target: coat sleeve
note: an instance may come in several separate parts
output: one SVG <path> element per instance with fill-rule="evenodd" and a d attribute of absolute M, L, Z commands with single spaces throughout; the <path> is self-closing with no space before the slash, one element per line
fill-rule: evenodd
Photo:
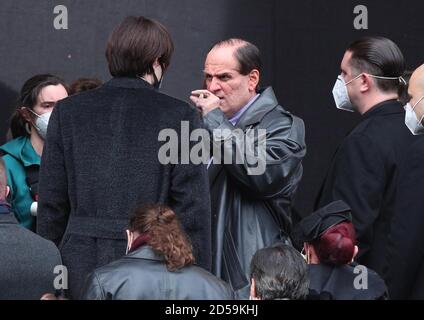
<path fill-rule="evenodd" d="M 37 233 L 43 237 L 52 241 L 57 245 L 60 243 L 66 228 L 70 209 L 68 194 L 68 188 L 67 175 L 61 129 L 60 108 L 60 102 L 54 110 L 49 121 L 48 131 L 41 160 L 39 179 L 39 199 L 37 217 Z"/>
<path fill-rule="evenodd" d="M 207 270 L 211 271 L 211 219 L 209 187 L 206 167 L 204 163 L 194 164 L 191 160 L 186 164 L 180 163 L 173 166 L 171 174 L 170 199 L 169 205 L 177 214 L 181 223 L 193 246 L 197 264 Z M 197 113 L 194 109 L 190 108 L 185 118 L 188 120 L 190 127 L 190 134 L 195 130 L 201 128 L 201 122 Z M 190 149 L 191 151 L 194 143 L 190 141 Z M 180 148 L 180 153 L 184 152 Z"/>
<path fill-rule="evenodd" d="M 84 285 L 81 292 L 80 299 L 81 300 L 106 300 L 106 296 L 99 280 L 97 273 L 94 271 L 88 276 Z"/>
<path fill-rule="evenodd" d="M 352 209 L 353 222 L 355 226 L 360 249 L 361 249 L 360 256 L 365 255 L 369 250 L 374 236 L 373 229 L 374 223 L 378 217 L 379 211 L 382 203 L 386 181 L 386 170 L 381 150 L 365 135 L 359 134 L 355 134 L 347 137 L 337 152 L 320 193 L 317 203 L 317 207 L 321 207 L 335 200 L 344 200 Z"/>
<path fill-rule="evenodd" d="M 253 196 L 263 198 L 271 198 L 283 194 L 289 194 L 295 190 L 302 177 L 302 160 L 306 153 L 306 146 L 304 140 L 305 131 L 303 121 L 298 118 L 277 110 L 270 113 L 265 121 L 254 127 L 247 128 L 244 132 L 233 126 L 225 117 L 221 110 L 216 109 L 206 115 L 205 124 L 210 132 L 214 147 L 213 156 L 216 161 L 216 154 L 222 154 L 220 160 L 229 176 L 243 188 L 250 192 Z"/>

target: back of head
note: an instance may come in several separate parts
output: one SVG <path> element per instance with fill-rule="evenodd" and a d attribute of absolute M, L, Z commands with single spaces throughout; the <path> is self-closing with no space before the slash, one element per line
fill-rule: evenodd
<path fill-rule="evenodd" d="M 397 93 L 404 84 L 399 77 L 402 77 L 405 71 L 406 66 L 404 58 L 402 53 L 398 46 L 391 40 L 383 37 L 364 37 L 350 44 L 346 51 L 352 52 L 351 65 L 358 73 L 358 74 L 364 72 L 375 76 L 395 78 L 396 79 L 374 79 L 379 89 L 383 92 L 393 92 Z"/>
<path fill-rule="evenodd" d="M 239 65 L 239 73 L 243 75 L 249 74 L 252 70 L 257 69 L 260 73 L 262 70 L 262 63 L 261 59 L 260 50 L 253 44 L 245 40 L 236 38 L 233 38 L 221 41 L 220 41 L 213 45 L 210 51 L 220 48 L 225 47 L 234 47 L 234 55 Z"/>
<path fill-rule="evenodd" d="M 39 74 L 41 75 L 36 75 L 27 80 L 22 87 L 18 98 L 17 107 L 15 112 L 12 117 L 11 122 L 11 129 L 12 137 L 15 138 L 22 136 L 28 136 L 29 134 L 25 128 L 26 121 L 23 117 L 20 112 L 20 107 L 25 107 L 32 110 L 37 103 L 39 95 L 43 88 L 51 85 L 55 86 L 57 85 L 61 85 L 68 91 L 67 84 L 63 80 L 56 76 L 48 74 Z"/>
<path fill-rule="evenodd" d="M 7 192 L 7 177 L 5 165 L 4 161 L 1 157 L 0 159 L 0 201 L 5 201 L 7 196 L 6 194 Z"/>
<path fill-rule="evenodd" d="M 174 48 L 173 42 L 169 33 L 165 27 L 157 21 L 143 17 L 135 17 L 129 16 L 122 23 L 115 28 L 109 38 L 106 51 L 106 56 L 111 75 L 115 77 L 140 77 L 146 74 L 153 73 L 152 65 L 157 58 L 164 70 L 169 66 Z"/>
<path fill-rule="evenodd" d="M 298 251 L 292 247 L 284 244 L 277 245 L 258 250 L 253 257 L 250 265 L 251 273 L 251 278 L 255 280 L 257 296 L 263 300 L 284 299 L 289 299 L 296 300 L 303 299 L 307 296 L 309 284 L 308 271 L 306 263 Z"/>
<path fill-rule="evenodd" d="M 148 235 L 147 244 L 151 246 L 156 252 L 164 256 L 168 270 L 174 271 L 188 265 L 193 264 L 195 260 L 192 251 L 192 247 L 183 230 L 174 211 L 166 206 L 158 204 L 148 204 L 137 210 L 134 215 L 130 220 L 129 227 L 130 231 Z"/>
<path fill-rule="evenodd" d="M 323 263 L 335 265 L 342 265 L 350 263 L 354 257 L 356 240 L 355 230 L 353 224 L 348 221 L 344 221 L 328 229 L 317 239 L 311 242 L 319 259 L 320 263 Z"/>
<path fill-rule="evenodd" d="M 70 85 L 70 90 L 69 94 L 71 95 L 90 90 L 94 89 L 102 85 L 102 81 L 98 79 L 94 78 L 80 78 L 76 80 Z"/>

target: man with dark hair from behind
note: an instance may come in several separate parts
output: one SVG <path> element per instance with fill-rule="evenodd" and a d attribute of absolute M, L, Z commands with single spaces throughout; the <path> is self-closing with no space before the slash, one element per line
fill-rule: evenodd
<path fill-rule="evenodd" d="M 95 270 L 88 278 L 82 292 L 81 299 L 106 300 L 158 300 L 175 300 L 232 300 L 234 295 L 229 285 L 200 267 L 194 265 L 195 261 L 191 245 L 182 228 L 174 211 L 166 206 L 158 204 L 150 204 L 138 209 L 132 217 L 127 230 L 127 255 L 120 259 Z"/>
<path fill-rule="evenodd" d="M 0 300 L 38 300 L 45 292 L 52 292 L 59 288 L 54 288 L 55 278 L 55 267 L 62 264 L 60 255 L 58 250 L 52 242 L 44 239 L 27 229 L 19 225 L 6 200 L 9 189 L 7 185 L 7 181 L 4 163 L 0 158 L 0 289 Z M 67 279 L 62 279 L 64 284 Z"/>
<path fill-rule="evenodd" d="M 334 85 L 333 93 L 337 109 L 360 112 L 362 120 L 346 137 L 336 152 L 316 203 L 316 209 L 323 207 L 333 201 L 342 200 L 352 208 L 352 216 L 359 245 L 358 262 L 374 270 L 386 280 L 384 275 L 391 263 L 386 260 L 387 239 L 392 229 L 398 226 L 389 224 L 396 210 L 396 194 L 399 187 L 403 182 L 399 174 L 400 170 L 407 162 L 410 155 L 409 149 L 413 142 L 422 139 L 412 135 L 404 123 L 405 111 L 398 99 L 398 90 L 406 84 L 404 79 L 405 63 L 401 50 L 393 41 L 382 37 L 366 37 L 352 43 L 345 52 L 341 65 L 341 74 Z M 406 197 L 402 202 L 409 203 Z"/>
<path fill-rule="evenodd" d="M 41 162 L 39 192 L 39 214 L 37 218 L 37 233 L 58 244 L 63 260 L 69 271 L 69 288 L 70 298 L 78 298 L 84 278 L 97 267 L 107 264 L 121 257 L 125 252 L 125 231 L 130 213 L 143 203 L 166 203 L 174 210 L 193 245 L 193 252 L 200 267 L 211 270 L 211 248 L 210 201 L 206 168 L 203 164 L 183 163 L 182 156 L 175 161 L 160 156 L 161 147 L 166 143 L 160 137 L 164 130 L 180 133 L 187 123 L 189 134 L 202 126 L 197 112 L 185 102 L 161 93 L 159 89 L 165 72 L 170 64 L 174 46 L 169 32 L 162 24 L 155 20 L 140 16 L 125 18 L 110 35 L 105 53 L 112 79 L 96 89 L 73 95 L 59 103 L 50 120 L 45 149 Z M 173 148 L 178 150 L 182 149 L 177 143 Z M 194 141 L 188 141 L 191 148 Z"/>
<path fill-rule="evenodd" d="M 261 249 L 256 252 L 251 262 L 250 268 L 251 270 L 251 277 L 250 298 L 256 300 L 303 300 L 308 296 L 309 281 L 307 264 L 299 252 L 291 246 L 283 244 L 279 244 L 274 246 Z"/>

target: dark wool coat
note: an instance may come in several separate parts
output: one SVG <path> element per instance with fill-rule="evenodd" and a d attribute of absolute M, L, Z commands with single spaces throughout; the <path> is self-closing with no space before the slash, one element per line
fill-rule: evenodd
<path fill-rule="evenodd" d="M 202 126 L 197 111 L 183 102 L 158 92 L 144 80 L 127 78 L 114 78 L 99 88 L 76 95 L 59 102 L 51 117 L 45 146 L 42 158 L 39 183 L 39 200 L 37 230 L 40 235 L 59 244 L 64 263 L 68 267 L 71 295 L 77 296 L 83 280 L 94 269 L 119 258 L 126 252 L 125 230 L 128 225 L 129 216 L 135 208 L 146 203 L 158 202 L 165 203 L 175 210 L 193 245 L 198 264 L 207 269 L 211 267 L 210 210 L 206 165 L 178 164 L 161 164 L 158 159 L 159 150 L 163 142 L 158 141 L 159 132 L 163 129 L 173 129 L 180 137 L 182 121 L 189 121 L 190 131 Z"/>

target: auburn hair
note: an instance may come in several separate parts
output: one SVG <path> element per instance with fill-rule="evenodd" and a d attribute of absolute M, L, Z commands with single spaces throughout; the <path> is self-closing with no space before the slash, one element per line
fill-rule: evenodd
<path fill-rule="evenodd" d="M 352 223 L 346 221 L 331 227 L 324 232 L 318 239 L 311 242 L 320 261 L 322 263 L 337 265 L 349 264 L 353 258 L 355 245 L 356 245 L 356 236 L 354 227 Z"/>
<path fill-rule="evenodd" d="M 132 232 L 136 231 L 140 233 L 149 235 L 147 242 L 155 251 L 164 256 L 168 271 L 174 271 L 194 263 L 195 261 L 191 244 L 184 232 L 175 212 L 167 206 L 159 204 L 147 204 L 137 210 L 130 220 L 129 228 Z"/>

